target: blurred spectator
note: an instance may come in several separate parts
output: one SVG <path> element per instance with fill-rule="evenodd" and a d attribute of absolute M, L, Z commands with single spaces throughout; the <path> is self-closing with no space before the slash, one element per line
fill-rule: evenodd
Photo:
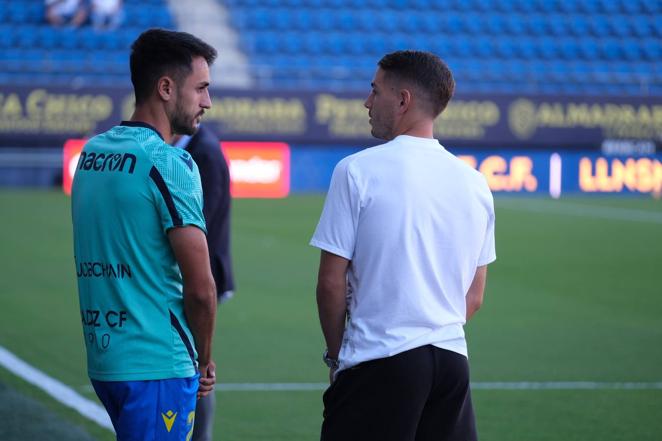
<path fill-rule="evenodd" d="M 90 0 L 91 10 L 91 18 L 93 27 L 98 30 L 113 30 L 120 26 L 124 18 L 124 14 L 122 0 Z"/>
<path fill-rule="evenodd" d="M 45 14 L 47 21 L 52 25 L 57 27 L 62 26 L 79 27 L 84 23 L 88 15 L 88 11 L 86 6 L 82 0 L 45 0 L 46 9 Z"/>

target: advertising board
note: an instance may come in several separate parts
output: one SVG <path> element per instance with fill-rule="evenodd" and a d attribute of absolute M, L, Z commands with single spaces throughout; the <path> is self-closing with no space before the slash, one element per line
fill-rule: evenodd
<path fill-rule="evenodd" d="M 288 144 L 282 143 L 250 142 L 224 142 L 219 145 L 225 156 L 229 166 L 231 182 L 231 196 L 240 198 L 244 197 L 259 198 L 279 198 L 286 197 L 290 191 L 290 149 Z M 71 139 L 66 141 L 63 149 L 62 188 L 65 194 L 70 194 L 74 175 L 86 140 L 82 139 Z"/>
<path fill-rule="evenodd" d="M 457 94 L 435 124 L 435 133 L 444 145 L 495 150 L 504 146 L 514 149 L 558 149 L 583 151 L 600 150 L 604 142 L 612 140 L 625 140 L 659 147 L 662 140 L 662 97 L 605 97 L 522 95 Z M 213 105 L 205 114 L 205 122 L 225 141 L 273 141 L 304 145 L 374 145 L 380 142 L 371 137 L 364 94 L 360 92 L 216 90 L 211 91 Z M 33 87 L 0 86 L 0 146 L 36 146 L 61 145 L 66 139 L 87 137 L 106 130 L 131 116 L 134 107 L 133 91 L 122 88 L 55 88 L 42 85 Z"/>

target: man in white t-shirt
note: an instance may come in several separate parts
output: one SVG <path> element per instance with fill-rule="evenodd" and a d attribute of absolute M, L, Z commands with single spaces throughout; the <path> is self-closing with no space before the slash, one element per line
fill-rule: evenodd
<path fill-rule="evenodd" d="M 321 249 L 317 296 L 320 320 L 327 347 L 323 358 L 331 370 L 331 385 L 325 393 L 321 441 L 350 440 L 408 441 L 439 440 L 476 441 L 477 437 L 469 387 L 469 371 L 463 325 L 481 305 L 486 281 L 486 266 L 495 260 L 493 197 L 483 176 L 444 149 L 433 137 L 433 123 L 452 97 L 454 86 L 453 76 L 443 61 L 431 53 L 415 51 L 397 51 L 382 58 L 373 80 L 371 92 L 366 101 L 373 136 L 389 141 L 347 157 L 335 167 L 323 212 L 310 244 Z"/>
<path fill-rule="evenodd" d="M 52 25 L 57 27 L 62 26 L 78 27 L 84 24 L 88 15 L 88 11 L 83 0 L 45 0 L 45 12 L 46 20 Z"/>

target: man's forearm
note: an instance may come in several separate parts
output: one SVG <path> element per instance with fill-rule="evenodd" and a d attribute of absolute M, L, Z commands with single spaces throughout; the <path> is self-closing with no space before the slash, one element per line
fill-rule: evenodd
<path fill-rule="evenodd" d="M 317 294 L 317 301 L 321 326 L 325 339 L 327 345 L 328 353 L 331 358 L 337 358 L 339 353 L 344 332 L 346 316 L 346 301 L 345 294 L 346 288 L 336 288 L 331 290 L 318 287 Z"/>
<path fill-rule="evenodd" d="M 487 266 L 482 266 L 477 268 L 471 285 L 466 296 L 466 320 L 468 321 L 482 305 L 487 275 Z"/>
<path fill-rule="evenodd" d="M 202 366 L 208 364 L 211 359 L 211 355 L 212 337 L 214 332 L 216 312 L 216 294 L 212 284 L 205 294 L 184 293 L 184 307 L 188 323 L 194 337 L 199 362 Z"/>
<path fill-rule="evenodd" d="M 347 270 L 351 261 L 323 250 L 321 254 L 316 295 L 320 321 L 323 333 L 327 344 L 328 354 L 331 358 L 337 358 L 341 347 L 345 325 L 347 309 L 346 299 L 347 287 Z"/>

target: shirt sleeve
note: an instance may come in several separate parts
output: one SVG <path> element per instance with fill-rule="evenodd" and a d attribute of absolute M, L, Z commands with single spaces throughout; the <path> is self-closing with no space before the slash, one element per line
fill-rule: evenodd
<path fill-rule="evenodd" d="M 486 230 L 480 255 L 478 262 L 478 266 L 483 266 L 493 262 L 496 260 L 495 244 L 495 215 L 493 199 L 487 188 L 489 196 L 488 209 L 489 216 Z"/>
<path fill-rule="evenodd" d="M 352 261 L 354 252 L 360 211 L 360 197 L 355 180 L 351 173 L 348 160 L 342 160 L 334 170 L 322 213 L 319 222 L 311 240 L 310 245 Z"/>
<path fill-rule="evenodd" d="M 202 190 L 198 167 L 186 151 L 180 150 L 163 156 L 161 161 L 156 161 L 150 172 L 150 177 L 158 190 L 156 197 L 156 204 L 164 231 L 175 227 L 188 226 L 196 226 L 206 233 L 207 231 L 202 209 L 203 205 Z"/>

